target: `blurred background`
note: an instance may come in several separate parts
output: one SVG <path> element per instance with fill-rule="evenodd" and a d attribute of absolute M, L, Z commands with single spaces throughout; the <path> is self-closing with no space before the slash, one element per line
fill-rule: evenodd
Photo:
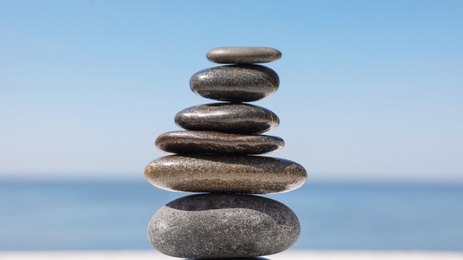
<path fill-rule="evenodd" d="M 150 249 L 145 230 L 149 219 L 162 205 L 185 194 L 158 190 L 144 180 L 143 169 L 148 162 L 165 154 L 153 146 L 156 137 L 165 132 L 179 129 L 174 122 L 175 114 L 186 107 L 215 102 L 195 95 L 189 88 L 189 78 L 199 70 L 216 66 L 205 58 L 207 50 L 222 46 L 264 46 L 278 48 L 283 54 L 282 60 L 265 65 L 279 73 L 281 83 L 277 94 L 254 104 L 270 109 L 280 117 L 281 125 L 268 134 L 282 137 L 287 142 L 284 149 L 268 155 L 293 160 L 303 165 L 310 172 L 306 185 L 293 192 L 268 196 L 290 206 L 300 218 L 303 232 L 294 249 L 440 250 L 463 251 L 463 27 L 463 1 L 457 1 L 97 1 L 0 1 L 0 231 L 0 250 L 51 250 Z"/>

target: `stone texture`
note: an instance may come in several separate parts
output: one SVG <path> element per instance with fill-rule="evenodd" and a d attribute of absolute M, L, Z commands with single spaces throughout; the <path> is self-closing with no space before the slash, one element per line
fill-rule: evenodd
<path fill-rule="evenodd" d="M 290 191 L 298 188 L 303 185 L 307 178 L 307 174 L 304 168 L 300 165 L 294 162 L 284 159 L 260 156 L 230 155 L 211 155 L 175 155 L 165 156 L 152 161 L 145 168 L 145 176 L 151 184 L 159 188 L 167 190 L 191 192 L 226 192 L 256 194 L 276 193 Z"/>
<path fill-rule="evenodd" d="M 209 51 L 206 56 L 208 60 L 217 63 L 236 63 L 240 64 L 247 63 L 265 63 L 275 61 L 281 58 L 282 56 L 281 52 L 277 49 L 265 47 L 219 47 L 221 48 L 216 48 Z"/>
<path fill-rule="evenodd" d="M 190 86 L 193 92 L 201 96 L 206 98 L 224 101 L 246 102 L 255 101 L 268 97 L 278 90 L 279 82 L 279 77 L 274 71 L 267 67 L 256 65 L 232 65 L 228 66 L 222 66 L 206 69 L 198 72 L 191 77 L 190 82 Z"/>
<path fill-rule="evenodd" d="M 284 146 L 284 140 L 278 137 L 263 135 L 244 135 L 232 134 L 208 131 L 174 131 L 172 132 L 164 133 L 157 138 L 155 143 L 158 148 L 167 152 L 183 154 L 202 153 L 240 154 L 261 154 L 266 153 L 280 149 Z"/>
<path fill-rule="evenodd" d="M 175 117 L 176 124 L 181 127 L 188 130 L 213 131 L 229 133 L 246 134 L 251 134 L 262 133 L 273 129 L 278 126 L 280 121 L 276 114 L 269 110 L 262 107 L 247 104 L 235 103 L 215 103 L 213 104 L 207 104 L 190 107 L 179 112 Z"/>
<path fill-rule="evenodd" d="M 164 206 L 154 215 L 149 224 L 148 231 L 148 236 L 151 243 L 157 250 L 167 255 L 175 257 L 204 259 L 214 258 L 250 257 L 274 254 L 286 250 L 296 242 L 300 233 L 300 224 L 294 212 L 282 203 L 266 198 L 255 196 L 231 194 L 203 194 L 184 197 L 171 202 Z"/>

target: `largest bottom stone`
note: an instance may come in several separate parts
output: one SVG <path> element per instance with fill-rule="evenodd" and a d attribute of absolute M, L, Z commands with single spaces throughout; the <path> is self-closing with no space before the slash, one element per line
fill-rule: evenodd
<path fill-rule="evenodd" d="M 165 205 L 154 215 L 149 224 L 148 231 L 148 237 L 153 246 L 160 252 L 170 256 L 185 258 L 218 258 L 251 257 L 274 254 L 286 250 L 296 242 L 300 233 L 300 225 L 298 219 L 291 209 L 279 202 L 258 196 L 230 194 L 199 194 L 180 198 Z"/>

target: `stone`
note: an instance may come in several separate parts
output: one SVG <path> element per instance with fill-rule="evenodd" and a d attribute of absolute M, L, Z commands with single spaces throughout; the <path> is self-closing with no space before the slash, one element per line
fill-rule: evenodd
<path fill-rule="evenodd" d="M 198 72 L 193 75 L 190 80 L 190 87 L 193 92 L 203 97 L 211 99 L 224 101 L 245 102 L 257 101 L 265 98 L 276 92 L 279 86 L 279 77 L 272 69 L 258 65 L 230 65 L 228 66 L 220 66 L 207 69 Z"/>
<path fill-rule="evenodd" d="M 237 258 L 233 257 L 219 258 L 206 258 L 209 260 L 272 260 L 264 257 L 259 256 L 261 257 L 241 257 Z M 203 259 L 193 258 L 186 258 L 183 260 L 204 260 L 204 257 Z"/>
<path fill-rule="evenodd" d="M 209 131 L 172 131 L 161 135 L 157 138 L 155 143 L 158 148 L 167 152 L 183 154 L 202 153 L 238 154 L 261 154 L 266 153 L 280 149 L 284 146 L 284 140 L 278 137 L 263 135 L 244 135 L 232 134 Z"/>
<path fill-rule="evenodd" d="M 149 224 L 147 233 L 151 244 L 160 252 L 173 257 L 202 259 L 215 258 L 253 257 L 273 254 L 281 252 L 292 246 L 297 240 L 300 234 L 300 223 L 293 211 L 283 204 L 274 200 L 258 196 L 231 194 L 201 194 L 183 197 L 173 201 L 164 206 L 154 215 Z"/>
<path fill-rule="evenodd" d="M 276 114 L 269 110 L 258 106 L 248 104 L 236 103 L 215 103 L 213 104 L 207 104 L 190 107 L 179 112 L 175 117 L 175 123 L 179 126 L 187 130 L 212 131 L 241 134 L 254 134 L 266 132 L 278 127 L 280 121 Z"/>
<path fill-rule="evenodd" d="M 250 63 L 265 63 L 274 61 L 278 60 L 282 57 L 282 53 L 278 50 L 273 48 L 263 47 L 221 47 L 219 48 L 215 48 L 209 51 L 206 56 L 209 61 L 217 63 L 223 63 L 228 64 L 235 63 L 239 64 Z"/>
<path fill-rule="evenodd" d="M 144 172 L 146 179 L 153 185 L 161 189 L 174 191 L 195 192 L 230 192 L 235 193 L 258 194 L 278 193 L 290 191 L 298 188 L 303 185 L 307 178 L 306 170 L 300 165 L 294 162 L 284 159 L 261 156 L 227 155 L 206 154 L 202 155 L 196 154 L 194 155 L 171 155 L 162 157 L 154 160 L 147 165 Z"/>

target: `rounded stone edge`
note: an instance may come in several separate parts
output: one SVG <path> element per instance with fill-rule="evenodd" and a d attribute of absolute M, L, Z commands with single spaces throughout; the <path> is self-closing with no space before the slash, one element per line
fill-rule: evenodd
<path fill-rule="evenodd" d="M 276 113 L 269 109 L 258 105 L 240 102 L 231 102 L 227 101 L 225 102 L 220 102 L 203 104 L 191 106 L 184 109 L 176 113 L 174 120 L 175 124 L 179 127 L 186 130 L 191 131 L 214 131 L 223 133 L 242 134 L 261 134 L 275 129 L 279 126 L 281 121 Z M 199 127 L 193 123 L 188 123 L 188 118 L 185 114 L 194 112 L 202 108 L 199 107 L 216 106 L 223 106 L 229 105 L 234 106 L 234 105 L 251 107 L 254 109 L 261 110 L 264 114 L 269 115 L 270 127 L 262 130 L 256 131 L 241 131 L 237 130 L 233 131 L 229 131 L 221 130 L 221 128 L 215 128 L 211 129 L 207 127 Z"/>
<path fill-rule="evenodd" d="M 275 48 L 270 47 L 256 46 L 247 46 L 249 47 L 241 46 L 228 46 L 224 47 L 219 47 L 211 49 L 207 52 L 206 57 L 209 61 L 220 64 L 243 64 L 264 63 L 268 63 L 276 61 L 281 59 L 282 55 L 281 51 Z M 242 52 L 240 56 L 239 52 Z"/>
<path fill-rule="evenodd" d="M 178 154 L 195 154 L 200 153 L 211 154 L 244 155 L 257 155 L 275 152 L 283 148 L 285 144 L 284 140 L 281 137 L 268 135 L 236 134 L 211 131 L 171 131 L 159 135 L 155 141 L 155 146 L 164 152 Z M 189 134 L 195 134 L 198 136 L 189 136 Z M 222 145 L 214 143 L 216 142 L 222 142 Z M 233 144 L 226 144 L 230 142 L 236 142 Z M 186 152 L 185 150 L 191 150 Z"/>
<path fill-rule="evenodd" d="M 280 77 L 273 69 L 263 65 L 245 63 L 247 64 L 230 64 L 206 68 L 195 73 L 191 76 L 189 81 L 190 89 L 195 94 L 204 98 L 220 101 L 225 101 L 241 103 L 253 102 L 265 99 L 273 95 L 278 91 L 280 84 Z M 235 81 L 236 75 L 231 75 L 235 73 L 243 75 L 249 75 L 251 70 L 260 73 L 259 77 L 254 75 L 251 77 L 260 78 L 260 81 L 264 81 L 266 85 L 267 90 L 263 92 L 250 92 L 248 87 L 243 87 L 239 79 Z M 230 80 L 234 83 L 239 85 L 231 85 L 237 88 L 242 90 L 240 91 L 251 93 L 249 94 L 240 94 L 238 99 L 229 93 L 225 91 L 231 86 L 218 86 L 223 79 L 219 78 L 216 74 L 212 78 L 215 80 L 205 79 L 202 77 L 214 73 L 225 77 L 226 81 Z M 262 86 L 258 87 L 253 86 L 252 88 L 257 89 L 262 88 Z M 217 89 L 221 89 L 226 93 L 216 93 L 221 91 Z M 223 70 L 217 73 L 216 70 Z M 211 88 L 217 88 L 212 91 Z M 255 84 L 254 81 L 251 85 Z"/>
<path fill-rule="evenodd" d="M 256 257 L 272 255 L 288 250 L 299 240 L 301 233 L 301 226 L 300 221 L 296 214 L 291 208 L 279 201 L 263 196 L 236 194 L 214 193 L 205 193 L 201 194 L 195 194 L 181 197 L 169 202 L 158 210 L 150 219 L 146 233 L 150 243 L 155 249 L 164 254 L 173 257 L 188 258 L 184 260 L 214 259 L 253 259 Z M 174 253 L 170 250 L 165 250 L 155 241 L 154 228 L 157 219 L 167 219 L 164 215 L 176 207 L 170 207 L 177 204 L 185 206 L 185 201 L 192 199 L 203 198 L 206 196 L 212 196 L 217 197 L 221 196 L 242 197 L 238 200 L 246 199 L 257 200 L 255 201 L 261 200 L 260 204 L 254 203 L 250 208 L 248 203 L 244 201 L 244 208 L 256 210 L 256 205 L 263 205 L 262 209 L 258 211 L 271 216 L 275 219 L 274 215 L 278 215 L 282 214 L 279 210 L 275 212 L 268 209 L 267 206 L 273 204 L 286 211 L 287 216 L 286 221 L 290 220 L 294 225 L 294 233 L 292 239 L 285 244 L 284 246 L 274 247 L 264 252 L 261 251 L 258 253 L 242 255 L 238 256 L 233 254 L 233 256 L 220 254 L 216 255 L 198 255 L 196 251 L 188 254 L 184 253 Z M 222 205 L 224 200 L 215 199 L 213 203 L 203 203 L 211 209 L 219 209 L 223 207 L 225 209 L 234 209 L 233 205 L 229 205 L 226 207 Z M 191 206 L 186 206 L 185 211 L 207 210 L 209 209 L 198 209 Z M 233 214 L 240 214 L 239 207 L 235 207 L 239 210 Z M 169 239 L 169 240 L 174 242 L 178 240 Z M 162 242 L 167 243 L 164 239 Z M 166 211 L 167 208 L 171 209 Z M 210 199 L 205 200 L 210 201 Z"/>
<path fill-rule="evenodd" d="M 222 193 L 229 193 L 249 195 L 263 195 L 278 194 L 290 192 L 300 188 L 306 183 L 309 176 L 307 171 L 301 164 L 284 158 L 255 155 L 238 155 L 210 154 L 172 154 L 154 159 L 147 164 L 144 169 L 144 177 L 150 184 L 159 189 L 168 191 L 177 192 Z M 237 191 L 237 189 L 225 191 L 222 189 L 219 191 L 209 187 L 204 189 L 197 189 L 173 187 L 172 185 L 164 182 L 156 176 L 159 173 L 163 175 L 167 173 L 171 174 L 184 175 L 189 166 L 180 170 L 159 171 L 156 173 L 154 165 L 158 164 L 162 165 L 165 160 L 177 159 L 196 160 L 196 159 L 203 160 L 211 160 L 209 161 L 223 160 L 227 158 L 233 158 L 229 163 L 240 163 L 239 159 L 244 157 L 261 158 L 256 160 L 271 160 L 275 159 L 285 163 L 290 167 L 295 167 L 301 176 L 302 178 L 298 181 L 292 184 L 293 187 L 281 189 L 271 189 L 273 190 L 258 188 L 257 190 L 249 191 Z M 204 162 L 196 162 L 193 170 L 198 170 L 202 167 L 204 167 Z M 166 170 L 166 167 L 160 166 L 165 170 Z M 259 163 L 258 165 L 254 168 L 259 168 Z M 189 187 L 192 182 L 188 182 Z M 197 179 L 194 176 L 192 180 Z M 172 164 L 176 164 L 175 160 Z M 169 162 L 170 165 L 173 162 Z"/>

